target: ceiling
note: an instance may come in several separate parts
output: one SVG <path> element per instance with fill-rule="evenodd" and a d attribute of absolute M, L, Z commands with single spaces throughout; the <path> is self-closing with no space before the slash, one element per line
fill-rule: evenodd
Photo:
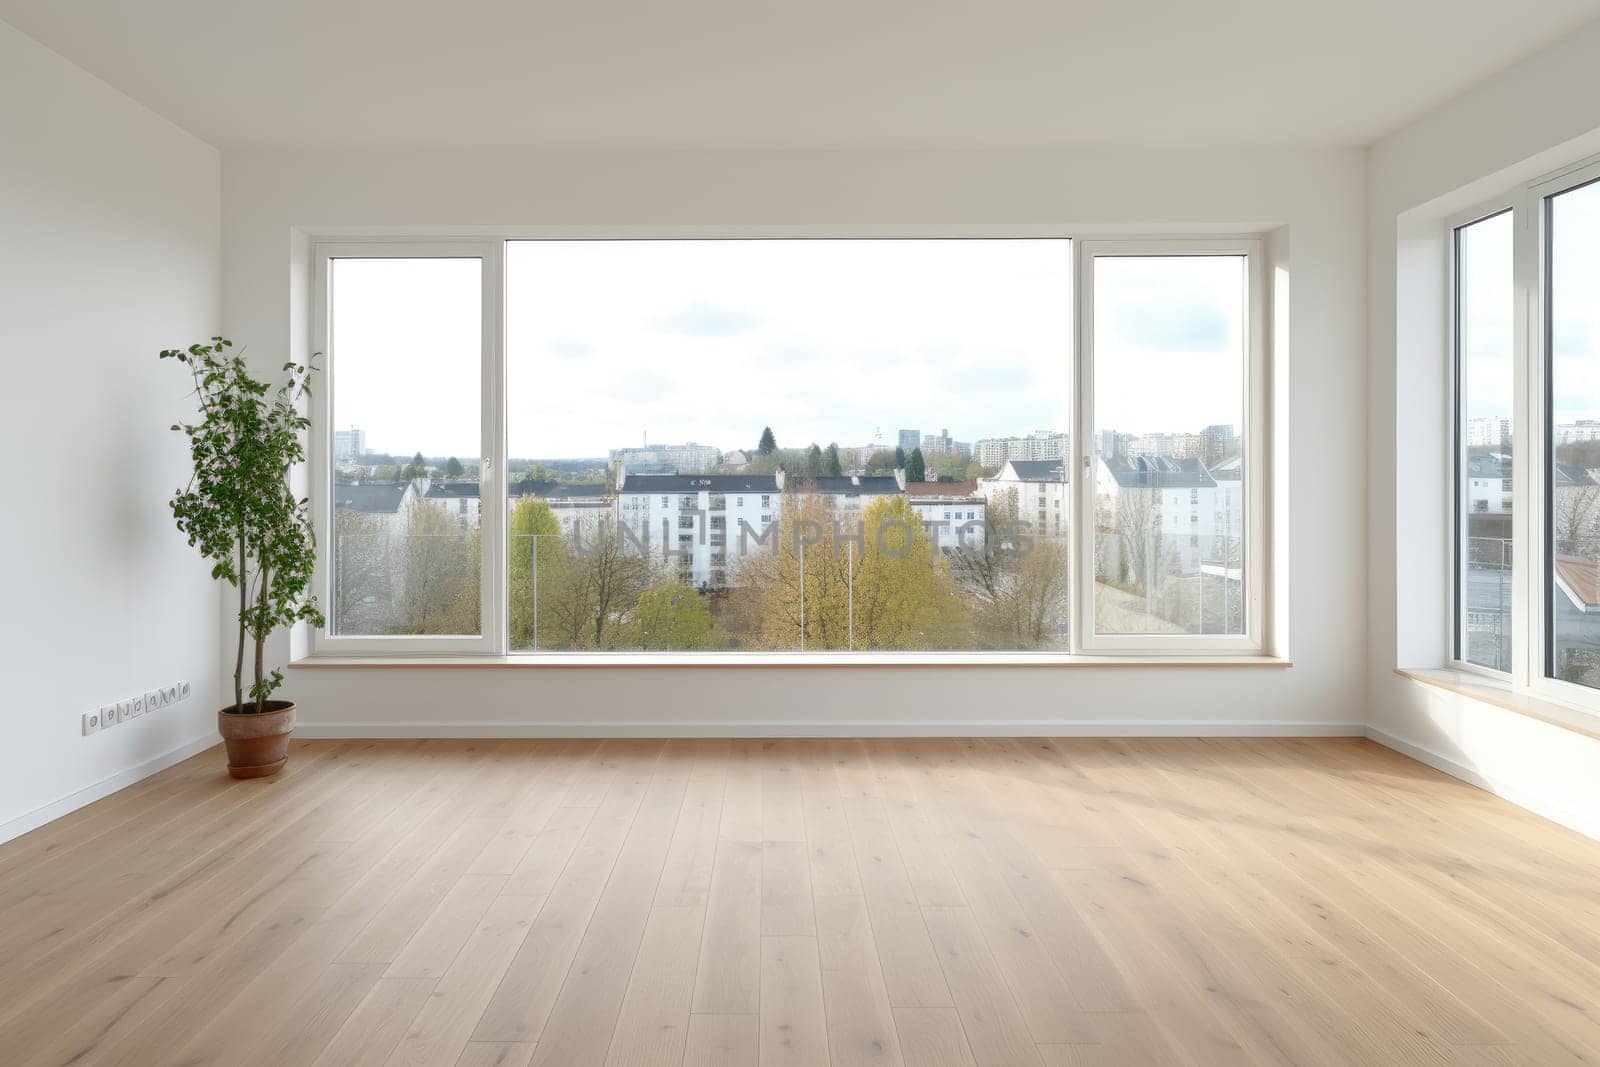
<path fill-rule="evenodd" d="M 947 147 L 1174 143 L 1365 144 L 1600 13 L 1600 0 L 788 0 L 98 0 L 0 0 L 0 17 L 145 104 L 216 145 L 750 146 L 919 145 Z"/>

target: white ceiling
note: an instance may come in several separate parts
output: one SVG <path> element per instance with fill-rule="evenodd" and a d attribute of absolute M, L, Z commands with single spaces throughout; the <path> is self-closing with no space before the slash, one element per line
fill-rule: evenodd
<path fill-rule="evenodd" d="M 944 146 L 1166 143 L 1366 143 L 1600 13 L 1600 0 L 786 0 L 5 0 L 0 17 L 169 118 L 217 145 L 643 145 L 792 146 L 907 144 Z"/>

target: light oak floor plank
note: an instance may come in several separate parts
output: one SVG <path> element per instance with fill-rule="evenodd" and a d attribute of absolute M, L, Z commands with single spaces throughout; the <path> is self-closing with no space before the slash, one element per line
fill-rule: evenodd
<path fill-rule="evenodd" d="M 1341 1063 L 1506 1065 L 1600 1063 L 1600 845 L 1368 741 L 1335 739 L 984 739 L 295 741 L 285 774 L 259 783 L 227 779 L 219 750 L 202 754 L 0 847 L 0 1063 L 26 1065 L 426 1064 L 507 1067 L 538 1064 L 853 1065 Z"/>

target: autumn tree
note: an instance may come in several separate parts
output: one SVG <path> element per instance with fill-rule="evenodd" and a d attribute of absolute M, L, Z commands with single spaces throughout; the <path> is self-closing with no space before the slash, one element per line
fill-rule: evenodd
<path fill-rule="evenodd" d="M 869 474 L 888 474 L 899 468 L 900 464 L 894 451 L 886 449 L 878 449 L 871 453 L 865 464 L 865 472 Z"/>
<path fill-rule="evenodd" d="M 952 573 L 968 595 L 972 606 L 974 643 L 981 647 L 999 649 L 1035 649 L 1046 647 L 1058 638 L 1059 621 L 1067 615 L 1069 578 L 1066 543 L 1059 539 L 1045 539 L 1032 532 L 1017 529 L 1018 510 L 1016 489 L 1007 489 L 988 498 L 981 537 L 968 535 L 950 558 Z"/>
<path fill-rule="evenodd" d="M 882 496 L 866 507 L 858 518 L 836 514 L 828 496 L 800 491 L 785 494 L 772 548 L 755 549 L 746 558 L 741 572 L 749 615 L 745 628 L 759 647 L 793 649 L 916 649 L 958 647 L 965 642 L 966 613 L 958 590 L 914 508 L 903 496 Z"/>
<path fill-rule="evenodd" d="M 614 521 L 604 519 L 583 530 L 572 550 L 570 565 L 562 570 L 551 593 L 552 646 L 573 649 L 601 649 L 615 647 L 621 639 L 627 613 L 654 582 L 655 569 L 651 560 L 625 536 Z M 544 592 L 541 587 L 541 644 L 543 640 Z"/>
<path fill-rule="evenodd" d="M 571 551 L 562 534 L 560 523 L 545 500 L 535 497 L 525 497 L 515 502 L 509 521 L 508 565 L 510 642 L 513 649 L 545 648 L 560 628 L 553 608 L 565 587 L 565 579 L 571 566 Z"/>
<path fill-rule="evenodd" d="M 676 582 L 669 582 L 650 587 L 643 592 L 619 632 L 619 643 L 624 647 L 649 651 L 666 650 L 706 650 L 726 647 L 726 641 L 709 609 L 707 598 L 689 586 Z"/>
<path fill-rule="evenodd" d="M 476 531 L 467 531 L 441 507 L 423 498 L 416 498 L 408 505 L 403 557 L 403 584 L 400 598 L 400 630 L 412 634 L 471 634 L 479 631 L 479 540 Z"/>

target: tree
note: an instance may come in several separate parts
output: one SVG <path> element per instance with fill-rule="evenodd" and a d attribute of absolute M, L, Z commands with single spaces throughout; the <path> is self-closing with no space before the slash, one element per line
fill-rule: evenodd
<path fill-rule="evenodd" d="M 559 627 L 554 609 L 571 562 L 571 551 L 562 534 L 560 523 L 545 500 L 535 497 L 524 497 L 516 502 L 509 521 L 508 567 L 510 640 L 512 649 L 529 649 L 545 647 L 554 639 Z M 534 579 L 536 556 L 537 560 L 537 584 Z"/>
<path fill-rule="evenodd" d="M 902 496 L 882 496 L 864 509 L 858 521 L 836 515 L 827 496 L 802 491 L 784 494 L 773 548 L 748 555 L 741 569 L 743 628 L 758 647 L 790 649 L 917 649 L 957 647 L 965 641 L 966 613 L 957 589 L 913 506 Z"/>
<path fill-rule="evenodd" d="M 461 477 L 464 471 L 463 465 L 456 457 L 452 456 L 447 459 L 444 470 L 444 472 L 447 478 L 455 479 Z"/>
<path fill-rule="evenodd" d="M 926 481 L 926 466 L 922 451 L 919 446 L 912 451 L 905 464 L 906 479 L 907 483 Z"/>
<path fill-rule="evenodd" d="M 555 584 L 550 605 L 554 639 L 550 646 L 574 649 L 599 649 L 617 646 L 627 614 L 656 577 L 651 561 L 626 540 L 615 523 L 606 518 L 583 533 L 580 545 L 574 546 L 571 562 Z M 541 587 L 541 620 L 543 615 L 545 593 Z M 545 639 L 541 624 L 541 645 Z"/>
<path fill-rule="evenodd" d="M 399 628 L 405 634 L 474 634 L 479 628 L 479 591 L 480 546 L 477 531 L 466 531 L 446 510 L 425 498 L 418 497 L 409 504 L 402 562 L 403 579 Z"/>
<path fill-rule="evenodd" d="M 894 451 L 894 469 L 905 469 L 907 462 L 907 457 L 903 447 L 897 445 Z"/>
<path fill-rule="evenodd" d="M 429 471 L 422 455 L 419 450 L 401 472 L 401 479 L 406 480 L 413 480 L 425 477 Z"/>
<path fill-rule="evenodd" d="M 814 441 L 807 451 L 805 461 L 805 475 L 814 478 L 820 476 L 824 473 L 825 462 L 820 448 Z"/>
<path fill-rule="evenodd" d="M 829 476 L 837 477 L 842 476 L 843 471 L 840 458 L 839 447 L 836 442 L 831 442 L 826 450 L 823 473 Z"/>
<path fill-rule="evenodd" d="M 265 670 L 265 643 L 275 629 L 302 621 L 318 627 L 326 623 L 310 591 L 317 553 L 308 500 L 293 493 L 289 478 L 293 465 L 305 461 L 302 439 L 311 422 L 301 411 L 314 367 L 290 362 L 281 367 L 286 377 L 275 389 L 251 375 L 243 356 L 229 353 L 232 342 L 215 336 L 209 344 L 160 352 L 160 359 L 174 358 L 190 371 L 201 420 L 171 426 L 188 437 L 192 467 L 190 482 L 168 502 L 178 528 L 212 565 L 211 575 L 238 588 L 237 641 L 234 675 L 234 711 L 246 713 L 245 695 L 253 699 L 255 713 L 265 712 L 267 698 L 282 682 L 282 672 Z M 244 690 L 244 654 L 247 637 L 254 643 L 253 683 Z"/>
<path fill-rule="evenodd" d="M 706 598 L 688 586 L 677 582 L 670 582 L 651 587 L 642 593 L 620 634 L 620 642 L 627 647 L 645 650 L 688 650 L 721 648 L 726 644 L 708 607 Z"/>
<path fill-rule="evenodd" d="M 1017 490 L 1007 489 L 990 497 L 985 508 L 985 522 L 981 539 L 968 537 L 951 557 L 952 572 L 973 603 L 974 642 L 982 647 L 1001 649 L 1035 649 L 1049 646 L 1057 637 L 1059 620 L 1066 616 L 1069 579 L 1065 542 L 1040 538 L 1031 532 L 1023 535 L 1012 527 L 1018 517 Z"/>
<path fill-rule="evenodd" d="M 889 474 L 900 467 L 894 452 L 886 449 L 878 449 L 871 453 L 865 464 L 865 472 L 869 474 Z"/>
<path fill-rule="evenodd" d="M 766 456 L 771 455 L 778 449 L 773 432 L 769 425 L 763 429 L 757 450 L 759 455 Z"/>

